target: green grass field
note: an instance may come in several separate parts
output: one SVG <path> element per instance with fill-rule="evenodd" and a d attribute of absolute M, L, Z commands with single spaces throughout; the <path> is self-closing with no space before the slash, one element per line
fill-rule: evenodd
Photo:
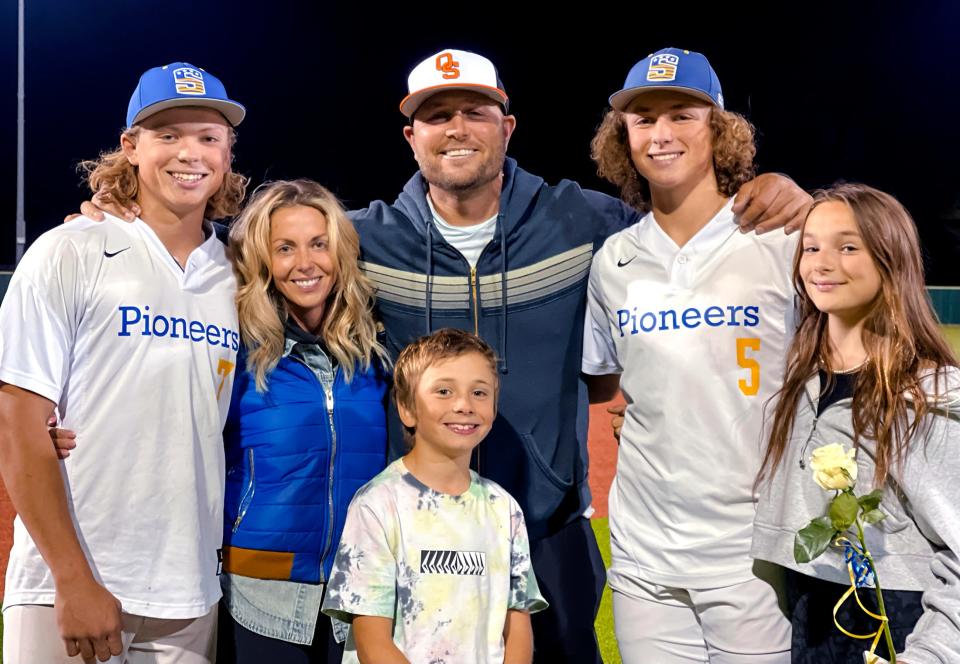
<path fill-rule="evenodd" d="M 602 658 L 605 664 L 621 664 L 621 659 L 618 650 L 614 630 L 612 607 L 612 594 L 610 588 L 606 586 L 603 593 L 600 609 L 595 623 L 595 627 L 599 642 Z M 605 567 L 610 568 L 610 542 L 608 518 L 591 518 L 591 524 L 597 539 Z"/>
<path fill-rule="evenodd" d="M 942 328 L 947 339 L 951 344 L 955 352 L 960 356 L 960 325 L 944 325 Z"/>

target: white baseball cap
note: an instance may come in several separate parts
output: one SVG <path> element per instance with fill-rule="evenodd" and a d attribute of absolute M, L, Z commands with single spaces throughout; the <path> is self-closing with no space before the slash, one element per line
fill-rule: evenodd
<path fill-rule="evenodd" d="M 470 90 L 487 96 L 503 106 L 505 113 L 508 107 L 508 96 L 493 64 L 489 59 L 474 53 L 453 49 L 445 49 L 427 58 L 417 65 L 408 76 L 408 95 L 400 102 L 400 111 L 409 119 L 427 98 L 438 92 L 450 90 Z"/>

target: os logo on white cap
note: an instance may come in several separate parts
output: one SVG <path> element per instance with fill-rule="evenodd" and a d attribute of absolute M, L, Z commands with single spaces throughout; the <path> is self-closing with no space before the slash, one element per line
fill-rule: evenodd
<path fill-rule="evenodd" d="M 454 56 L 449 52 L 440 53 L 436 58 L 436 69 L 442 73 L 442 79 L 456 79 L 460 77 L 460 63 L 454 60 Z"/>
<path fill-rule="evenodd" d="M 192 68 L 178 68 L 173 71 L 175 85 L 177 94 L 194 95 L 205 95 L 205 89 L 202 72 L 200 70 Z"/>
<path fill-rule="evenodd" d="M 679 56 L 672 54 L 661 54 L 653 57 L 649 66 L 646 79 L 649 81 L 674 81 L 676 77 L 677 67 L 679 60 Z"/>

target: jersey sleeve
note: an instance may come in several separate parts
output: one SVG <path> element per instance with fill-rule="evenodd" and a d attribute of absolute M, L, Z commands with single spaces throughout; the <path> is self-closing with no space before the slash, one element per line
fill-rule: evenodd
<path fill-rule="evenodd" d="M 378 518 L 377 513 L 385 514 L 388 510 L 377 510 L 367 495 L 357 496 L 350 505 L 322 607 L 322 613 L 349 623 L 357 615 L 394 618 L 397 580 L 396 538 L 390 533 L 392 529 Z"/>
<path fill-rule="evenodd" d="M 800 247 L 801 237 L 799 231 L 792 234 L 783 233 L 782 238 L 778 236 L 781 260 L 781 270 L 774 271 L 775 278 L 785 296 L 791 298 L 792 306 L 787 307 L 785 313 L 785 330 L 790 337 L 796 332 L 801 319 L 801 304 L 794 287 L 793 276 L 793 265 L 796 253 Z"/>
<path fill-rule="evenodd" d="M 581 371 L 589 375 L 602 375 L 622 373 L 623 370 L 617 358 L 616 349 L 611 335 L 608 308 L 604 298 L 601 277 L 600 263 L 602 255 L 602 250 L 594 256 L 589 279 L 586 316 L 584 322 L 583 350 Z"/>
<path fill-rule="evenodd" d="M 79 252 L 73 242 L 61 235 L 48 233 L 37 240 L 26 253 L 14 274 L 0 308 L 0 381 L 31 391 L 57 404 L 68 379 L 73 346 L 83 309 L 85 279 Z"/>
<path fill-rule="evenodd" d="M 525 520 L 521 509 L 515 501 L 511 499 L 511 539 L 510 562 L 510 592 L 508 609 L 525 611 L 533 613 L 546 609 L 549 605 L 543 597 L 540 592 L 531 561 L 529 541 L 525 525 Z"/>

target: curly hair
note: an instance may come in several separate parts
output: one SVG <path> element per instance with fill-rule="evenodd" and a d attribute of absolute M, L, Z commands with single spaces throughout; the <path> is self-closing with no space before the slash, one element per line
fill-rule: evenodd
<path fill-rule="evenodd" d="M 623 112 L 612 109 L 607 112 L 591 142 L 591 157 L 597 165 L 597 174 L 618 187 L 623 201 L 642 211 L 648 211 L 650 207 L 650 191 L 648 182 L 640 175 L 632 161 L 628 134 Z M 713 164 L 719 192 L 726 196 L 733 196 L 743 184 L 752 179 L 755 174 L 753 161 L 756 151 L 754 128 L 746 118 L 739 114 L 712 107 L 709 123 L 713 138 Z"/>
<path fill-rule="evenodd" d="M 324 187 L 309 179 L 265 183 L 257 188 L 248 204 L 230 229 L 229 241 L 238 287 L 236 299 L 242 338 L 248 351 L 248 364 L 254 374 L 258 391 L 267 390 L 268 375 L 281 358 L 284 348 L 285 299 L 273 283 L 270 238 L 272 216 L 278 209 L 303 205 L 316 209 L 325 217 L 335 269 L 335 283 L 327 301 L 320 335 L 349 382 L 356 364 L 366 370 L 376 355 L 385 366 L 390 364 L 387 353 L 377 339 L 377 329 L 373 316 L 374 290 L 372 284 L 361 272 L 358 264 L 359 236 L 336 197 Z"/>
<path fill-rule="evenodd" d="M 78 170 L 84 173 L 91 192 L 95 194 L 101 192 L 123 207 L 129 207 L 136 199 L 139 188 L 137 167 L 130 163 L 121 146 L 111 151 L 102 153 L 97 160 L 84 160 L 78 164 Z M 245 196 L 248 178 L 235 172 L 230 168 L 225 174 L 220 187 L 207 202 L 204 217 L 208 219 L 220 219 L 236 215 Z M 121 135 L 135 144 L 141 131 L 139 124 L 124 130 Z M 228 127 L 229 135 L 230 160 L 233 160 L 232 148 L 236 141 L 236 133 L 233 127 Z"/>

